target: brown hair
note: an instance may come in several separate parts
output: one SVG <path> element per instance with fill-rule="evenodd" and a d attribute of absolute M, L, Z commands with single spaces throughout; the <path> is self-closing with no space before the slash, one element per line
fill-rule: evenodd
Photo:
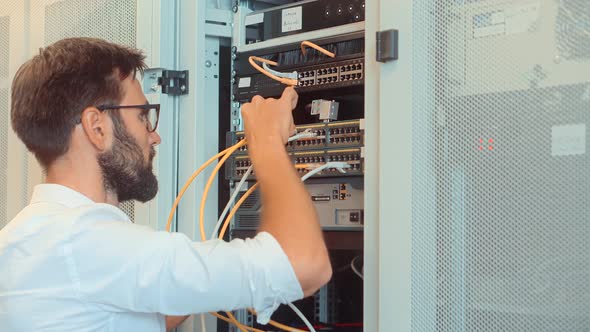
<path fill-rule="evenodd" d="M 39 54 L 21 66 L 15 76 L 12 86 L 11 115 L 12 127 L 18 136 L 45 169 L 57 158 L 66 153 L 69 147 L 72 132 L 83 110 L 88 107 L 103 104 L 118 104 L 123 96 L 121 81 L 130 75 L 135 75 L 137 71 L 143 72 L 146 67 L 145 57 L 140 51 L 111 43 L 100 39 L 84 38 L 72 38 L 59 41 L 41 50 Z"/>

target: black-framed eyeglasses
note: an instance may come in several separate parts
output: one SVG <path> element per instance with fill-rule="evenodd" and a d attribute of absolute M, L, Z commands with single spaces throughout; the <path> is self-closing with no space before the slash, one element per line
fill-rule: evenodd
<path fill-rule="evenodd" d="M 146 129 L 150 132 L 154 132 L 157 128 L 159 122 L 160 104 L 141 104 L 137 105 L 100 105 L 95 107 L 101 111 L 109 110 L 124 109 L 141 109 L 142 111 L 141 115 L 146 124 Z"/>

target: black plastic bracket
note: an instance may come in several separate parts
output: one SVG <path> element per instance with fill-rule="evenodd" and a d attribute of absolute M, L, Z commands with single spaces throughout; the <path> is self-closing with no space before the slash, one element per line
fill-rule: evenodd
<path fill-rule="evenodd" d="M 189 71 L 187 70 L 183 71 L 163 70 L 161 77 L 158 77 L 158 85 L 160 85 L 162 93 L 174 96 L 183 95 L 188 94 L 189 90 Z"/>
<path fill-rule="evenodd" d="M 399 59 L 398 58 L 398 30 L 392 29 L 393 30 L 378 31 L 376 38 L 376 61 L 381 62 L 387 62 Z"/>

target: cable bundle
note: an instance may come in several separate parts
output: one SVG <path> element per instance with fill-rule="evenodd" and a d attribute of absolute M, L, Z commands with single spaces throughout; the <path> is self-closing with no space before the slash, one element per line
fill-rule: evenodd
<path fill-rule="evenodd" d="M 170 231 L 173 217 L 180 201 L 186 191 L 190 185 L 203 170 L 217 159 L 221 158 L 215 167 L 206 184 L 201 201 L 199 213 L 199 228 L 202 242 L 207 240 L 204 225 L 204 213 L 205 205 L 210 188 L 220 168 L 233 153 L 247 144 L 246 139 L 243 140 L 213 156 L 190 176 L 176 198 L 170 211 L 166 226 L 166 231 Z M 223 239 L 228 226 L 231 220 L 241 205 L 258 186 L 258 183 L 254 184 L 240 199 L 231 210 L 223 222 L 223 219 L 252 170 L 252 165 L 242 178 L 221 215 L 210 238 L 215 238 L 216 234 L 219 239 Z M 298 85 L 298 80 L 289 75 L 276 72 L 272 70 L 267 70 L 259 66 L 256 61 L 273 66 L 277 66 L 276 62 L 260 57 L 250 56 L 249 61 L 252 66 L 263 74 L 288 86 L 294 86 Z M 252 331 L 257 332 L 263 332 L 262 330 L 256 329 L 239 323 L 231 312 L 226 312 L 227 317 L 214 312 L 209 313 L 220 319 L 233 324 L 242 332 Z M 348 168 L 349 164 L 338 162 L 329 162 L 310 171 L 302 177 L 302 182 L 326 168 L 336 168 L 344 173 L 344 168 Z M 301 42 L 301 50 L 304 55 L 306 51 L 304 47 L 309 46 L 331 57 L 336 55 L 308 41 Z M 309 330 L 315 332 L 315 330 L 311 324 L 301 312 L 292 303 L 288 303 L 289 307 L 301 318 Z M 305 332 L 302 330 L 298 329 L 270 320 L 269 324 L 282 330 L 292 332 Z M 303 137 L 310 137 L 311 132 L 304 132 L 288 138 L 290 142 Z M 204 331 L 204 317 L 202 313 L 201 317 L 202 327 Z M 256 314 L 253 310 L 249 309 L 252 314 Z M 217 233 L 221 226 L 218 236 Z"/>

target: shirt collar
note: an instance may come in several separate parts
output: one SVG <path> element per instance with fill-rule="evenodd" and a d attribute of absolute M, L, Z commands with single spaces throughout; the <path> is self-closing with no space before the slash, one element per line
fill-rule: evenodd
<path fill-rule="evenodd" d="M 56 184 L 40 184 L 35 186 L 32 195 L 31 204 L 41 202 L 49 202 L 61 204 L 70 208 L 74 208 L 85 205 L 96 204 L 90 198 L 72 189 L 62 185 Z"/>

